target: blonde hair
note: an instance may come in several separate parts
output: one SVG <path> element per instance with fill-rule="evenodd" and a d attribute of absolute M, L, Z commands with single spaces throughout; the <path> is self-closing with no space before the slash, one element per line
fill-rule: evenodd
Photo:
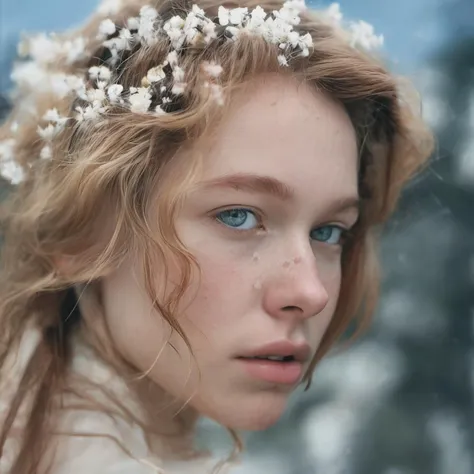
<path fill-rule="evenodd" d="M 265 73 L 285 74 L 307 83 L 343 104 L 352 120 L 359 141 L 361 213 L 359 220 L 343 251 L 341 291 L 336 311 L 305 379 L 309 383 L 315 365 L 356 317 L 361 328 L 367 324 L 375 306 L 378 289 L 377 261 L 375 257 L 375 239 L 379 226 L 392 214 L 403 185 L 429 158 L 433 140 L 413 108 L 401 98 L 398 82 L 376 59 L 350 45 L 316 13 L 306 12 L 298 28 L 312 35 L 314 46 L 308 57 L 295 59 L 284 69 L 278 64 L 276 48 L 257 37 L 243 35 L 235 42 L 211 42 L 205 49 L 189 48 L 180 58 L 189 85 L 180 110 L 164 116 L 139 115 L 119 108 L 111 110 L 100 127 L 84 124 L 68 128 L 55 143 L 51 161 L 38 161 L 41 146 L 36 133 L 37 122 L 25 116 L 25 101 L 32 103 L 40 116 L 53 107 L 68 116 L 74 106 L 68 98 L 60 100 L 47 93 L 20 98 L 0 134 L 7 137 L 11 123 L 18 121 L 16 156 L 26 171 L 26 181 L 10 193 L 3 215 L 3 249 L 0 279 L 0 370 L 4 372 L 9 355 L 17 348 L 22 335 L 32 325 L 41 331 L 40 341 L 28 363 L 11 403 L 0 434 L 0 453 L 14 420 L 29 393 L 31 400 L 20 451 L 12 469 L 11 474 L 35 474 L 54 427 L 56 408 L 53 399 L 68 389 L 68 366 L 71 356 L 71 337 L 77 327 L 66 317 L 74 313 L 86 334 L 89 312 L 100 313 L 100 300 L 94 305 L 81 304 L 81 315 L 73 311 L 75 302 L 68 306 L 72 288 L 81 290 L 85 299 L 94 300 L 92 283 L 118 265 L 130 246 L 145 248 L 144 271 L 151 300 L 173 329 L 187 340 L 175 317 L 176 308 L 188 285 L 194 260 L 180 241 L 173 224 L 185 186 L 193 177 L 199 162 L 188 163 L 177 178 L 176 152 L 206 134 L 228 105 L 218 110 L 198 86 L 201 77 L 200 62 L 214 59 L 223 67 L 222 80 L 225 97 L 230 97 L 234 89 Z M 149 69 L 162 62 L 169 51 L 169 44 L 162 41 L 135 51 L 119 67 L 123 88 L 138 87 Z M 178 258 L 182 268 L 182 278 L 178 289 L 164 302 L 154 292 L 151 275 L 156 255 L 170 254 Z M 89 58 L 64 67 L 66 73 L 82 71 L 101 63 L 102 50 L 99 44 Z M 153 3 L 164 18 L 190 9 L 185 2 L 160 0 Z M 114 221 L 104 242 L 97 234 L 98 209 L 114 211 Z M 150 197 L 157 192 L 158 200 L 159 236 L 153 233 L 147 220 Z M 116 23 L 136 14 L 144 2 L 134 0 L 116 15 Z M 75 259 L 74 272 L 58 273 L 56 262 L 65 255 Z M 93 39 L 100 19 L 95 16 L 79 33 Z M 196 3 L 210 15 L 216 15 L 219 2 L 208 0 Z M 281 7 L 278 2 L 264 1 L 259 3 L 267 12 Z M 99 347 L 104 357 L 112 360 L 117 356 L 111 348 Z M 251 1 L 225 3 L 229 7 L 258 5 Z"/>

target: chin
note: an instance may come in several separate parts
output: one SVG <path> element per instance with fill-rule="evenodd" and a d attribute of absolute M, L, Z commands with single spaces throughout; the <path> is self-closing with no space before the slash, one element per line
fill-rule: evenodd
<path fill-rule="evenodd" d="M 287 406 L 288 395 L 265 393 L 251 396 L 243 395 L 240 398 L 232 397 L 232 402 L 229 398 L 225 406 L 214 406 L 213 412 L 207 415 L 225 427 L 239 431 L 262 431 L 267 429 L 279 421 Z"/>

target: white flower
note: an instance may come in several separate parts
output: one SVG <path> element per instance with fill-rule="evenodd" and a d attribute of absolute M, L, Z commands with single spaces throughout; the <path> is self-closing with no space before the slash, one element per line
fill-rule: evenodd
<path fill-rule="evenodd" d="M 219 6 L 218 11 L 218 20 L 220 25 L 223 26 L 227 26 L 229 23 L 229 10 L 226 8 L 222 6 Z"/>
<path fill-rule="evenodd" d="M 232 26 L 228 26 L 227 25 L 226 30 L 231 36 L 230 39 L 235 40 L 238 38 L 240 33 L 240 29 L 236 27 Z"/>
<path fill-rule="evenodd" d="M 16 121 L 14 122 L 13 122 L 10 128 L 10 131 L 14 134 L 18 131 L 19 127 L 19 123 Z"/>
<path fill-rule="evenodd" d="M 78 97 L 82 99 L 86 99 L 86 85 L 84 80 L 82 77 L 75 75 L 66 75 L 64 78 L 64 82 L 69 90 L 70 92 L 74 92 Z"/>
<path fill-rule="evenodd" d="M 298 11 L 300 13 L 306 10 L 306 5 L 304 0 L 289 0 L 284 3 L 284 8 L 285 8 Z"/>
<path fill-rule="evenodd" d="M 93 121 L 99 119 L 101 115 L 106 111 L 106 107 L 102 107 L 98 104 L 89 105 L 84 108 L 79 106 L 75 109 L 78 113 L 76 116 L 76 121 L 81 122 L 90 120 Z"/>
<path fill-rule="evenodd" d="M 116 30 L 116 26 L 114 22 L 110 19 L 105 19 L 100 23 L 99 28 L 99 36 L 104 38 L 110 35 L 111 35 L 115 34 Z"/>
<path fill-rule="evenodd" d="M 111 78 L 112 73 L 110 69 L 105 66 L 94 66 L 88 69 L 90 79 L 95 80 L 109 82 Z"/>
<path fill-rule="evenodd" d="M 222 66 L 213 61 L 212 62 L 204 61 L 202 65 L 203 70 L 207 73 L 206 74 L 214 78 L 218 78 L 222 72 L 223 70 Z"/>
<path fill-rule="evenodd" d="M 224 99 L 222 87 L 218 84 L 211 83 L 209 86 L 213 100 L 219 105 L 222 106 L 224 103 Z"/>
<path fill-rule="evenodd" d="M 119 84 L 115 84 L 108 87 L 107 94 L 108 96 L 110 101 L 115 104 L 116 103 L 123 103 L 123 99 L 121 99 L 121 95 L 123 91 L 123 86 Z"/>
<path fill-rule="evenodd" d="M 299 10 L 297 10 L 290 8 L 284 6 L 284 7 L 279 10 L 280 11 L 275 11 L 273 12 L 275 17 L 283 22 L 288 24 L 291 25 L 297 25 L 300 23 Z"/>
<path fill-rule="evenodd" d="M 174 95 L 180 95 L 184 94 L 187 84 L 183 82 L 176 82 L 178 83 L 174 83 L 174 84 L 171 91 Z"/>
<path fill-rule="evenodd" d="M 250 18 L 246 27 L 246 29 L 253 33 L 259 33 L 263 34 L 265 26 L 265 21 L 267 14 L 263 8 L 257 5 L 250 14 Z"/>
<path fill-rule="evenodd" d="M 0 175 L 14 185 L 18 184 L 24 180 L 24 174 L 22 168 L 15 162 L 14 155 L 15 139 L 8 139 L 0 142 Z"/>
<path fill-rule="evenodd" d="M 44 140 L 48 142 L 52 141 L 56 135 L 58 131 L 56 127 L 52 124 L 49 124 L 47 127 L 43 128 L 39 126 L 37 127 L 37 131 L 40 137 Z"/>
<path fill-rule="evenodd" d="M 206 15 L 203 9 L 201 9 L 198 5 L 194 4 L 192 7 L 192 10 L 191 10 L 194 15 L 203 17 L 203 19 Z"/>
<path fill-rule="evenodd" d="M 43 116 L 43 120 L 51 122 L 56 126 L 58 132 L 62 130 L 64 127 L 69 118 L 61 116 L 56 108 L 52 109 L 49 109 Z"/>
<path fill-rule="evenodd" d="M 149 70 L 146 77 L 150 83 L 154 83 L 163 80 L 166 76 L 163 69 L 163 66 L 159 65 Z"/>
<path fill-rule="evenodd" d="M 280 67 L 281 66 L 288 66 L 288 62 L 286 57 L 282 54 L 281 54 L 277 56 Z"/>
<path fill-rule="evenodd" d="M 155 109 L 156 115 L 161 116 L 161 115 L 165 115 L 167 113 L 164 110 L 161 106 L 162 105 L 158 105 Z"/>
<path fill-rule="evenodd" d="M 244 8 L 235 8 L 230 10 L 229 13 L 229 22 L 237 26 L 242 26 L 248 14 L 248 8 L 246 7 Z"/>
<path fill-rule="evenodd" d="M 127 19 L 127 28 L 130 30 L 138 30 L 140 26 L 140 19 L 136 17 L 132 17 Z"/>
<path fill-rule="evenodd" d="M 102 1 L 97 10 L 100 14 L 105 15 L 113 15 L 119 12 L 122 6 L 122 0 L 102 0 Z"/>
<path fill-rule="evenodd" d="M 89 89 L 86 94 L 87 96 L 87 100 L 92 104 L 97 103 L 101 103 L 106 99 L 106 95 L 104 89 L 100 88 L 98 89 Z"/>
<path fill-rule="evenodd" d="M 183 82 L 185 77 L 185 74 L 183 69 L 179 66 L 175 65 L 172 72 L 174 80 L 174 81 L 179 82 Z"/>
<path fill-rule="evenodd" d="M 39 63 L 50 64 L 56 61 L 62 53 L 62 49 L 59 43 L 50 37 L 43 33 L 29 39 L 29 53 L 32 58 Z"/>
<path fill-rule="evenodd" d="M 138 34 L 142 41 L 143 42 L 148 45 L 152 45 L 156 43 L 157 39 L 157 32 L 155 28 L 155 24 L 158 19 L 158 13 L 156 9 L 150 6 L 146 5 L 141 8 L 140 13 L 140 22 L 138 30 Z"/>
<path fill-rule="evenodd" d="M 186 35 L 184 31 L 185 20 L 178 16 L 174 16 L 164 24 L 163 28 L 169 38 L 174 49 L 180 50 L 183 45 L 186 38 Z"/>
<path fill-rule="evenodd" d="M 62 51 L 65 55 L 67 64 L 72 64 L 83 58 L 86 54 L 86 41 L 84 37 L 79 37 L 70 41 L 66 41 L 62 46 Z"/>
<path fill-rule="evenodd" d="M 204 40 L 206 44 L 210 43 L 211 41 L 217 37 L 216 31 L 216 27 L 215 23 L 211 21 L 207 21 L 203 27 L 202 30 L 203 35 L 204 33 Z"/>
<path fill-rule="evenodd" d="M 17 185 L 21 183 L 24 179 L 24 173 L 22 168 L 18 164 L 13 161 L 9 161 L 1 162 L 0 160 L 0 175 L 7 180 L 13 185 Z"/>
<path fill-rule="evenodd" d="M 343 16 L 340 8 L 340 4 L 338 3 L 332 3 L 323 11 L 323 15 L 333 24 L 336 25 L 340 25 L 342 21 Z"/>
<path fill-rule="evenodd" d="M 133 36 L 128 29 L 122 29 L 118 37 L 112 38 L 103 42 L 103 45 L 112 51 L 118 52 L 132 49 Z M 118 58 L 118 56 L 115 57 Z"/>
<path fill-rule="evenodd" d="M 13 139 L 11 138 L 6 140 L 0 141 L 0 162 L 7 161 L 13 161 L 14 159 L 14 148 L 17 142 Z"/>
<path fill-rule="evenodd" d="M 374 31 L 374 27 L 368 23 L 364 21 L 360 20 L 359 22 L 352 22 L 349 26 L 351 33 L 351 44 L 353 47 L 360 46 L 367 50 L 372 50 L 380 47 L 383 45 L 384 39 L 383 35 L 376 35 Z"/>
<path fill-rule="evenodd" d="M 45 145 L 41 150 L 40 154 L 40 158 L 44 160 L 50 160 L 52 157 L 52 149 L 50 145 Z"/>
<path fill-rule="evenodd" d="M 135 113 L 146 113 L 151 105 L 151 96 L 149 88 L 142 87 L 138 88 L 132 87 L 130 91 L 129 101 L 131 106 L 130 110 Z"/>
<path fill-rule="evenodd" d="M 178 56 L 176 51 L 171 51 L 167 56 L 167 60 L 166 60 L 173 69 L 177 64 L 178 62 Z"/>

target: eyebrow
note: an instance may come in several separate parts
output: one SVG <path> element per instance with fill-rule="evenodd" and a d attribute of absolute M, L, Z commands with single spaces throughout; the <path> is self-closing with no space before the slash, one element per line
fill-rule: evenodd
<path fill-rule="evenodd" d="M 202 187 L 207 188 L 232 188 L 236 190 L 246 191 L 255 193 L 266 194 L 273 196 L 283 201 L 289 201 L 294 199 L 295 193 L 294 189 L 282 182 L 274 178 L 267 176 L 254 175 L 254 174 L 239 173 L 225 176 L 202 182 Z"/>
<path fill-rule="evenodd" d="M 198 185 L 201 188 L 231 188 L 237 190 L 270 195 L 282 201 L 289 201 L 294 200 L 296 192 L 292 187 L 273 177 L 253 174 L 240 173 L 222 176 L 214 179 L 204 181 Z M 360 200 L 358 196 L 349 196 L 334 201 L 329 207 L 328 212 L 334 214 L 352 210 L 360 211 Z"/>

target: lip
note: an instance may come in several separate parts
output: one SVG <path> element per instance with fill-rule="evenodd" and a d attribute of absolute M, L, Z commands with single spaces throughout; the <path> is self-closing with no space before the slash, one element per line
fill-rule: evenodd
<path fill-rule="evenodd" d="M 278 341 L 260 347 L 240 355 L 237 359 L 248 375 L 252 377 L 272 384 L 293 385 L 299 382 L 303 374 L 303 367 L 305 362 L 308 361 L 311 354 L 311 350 L 309 344 L 296 344 L 289 341 Z M 265 355 L 289 356 L 293 356 L 295 360 L 284 362 L 251 358 L 258 356 L 267 356 Z"/>
<path fill-rule="evenodd" d="M 293 356 L 296 362 L 304 363 L 309 360 L 311 353 L 311 347 L 306 343 L 297 344 L 286 340 L 281 341 L 276 341 L 248 351 L 239 355 L 239 358 L 248 358 L 262 356 L 275 355 L 284 357 L 285 356 Z"/>

